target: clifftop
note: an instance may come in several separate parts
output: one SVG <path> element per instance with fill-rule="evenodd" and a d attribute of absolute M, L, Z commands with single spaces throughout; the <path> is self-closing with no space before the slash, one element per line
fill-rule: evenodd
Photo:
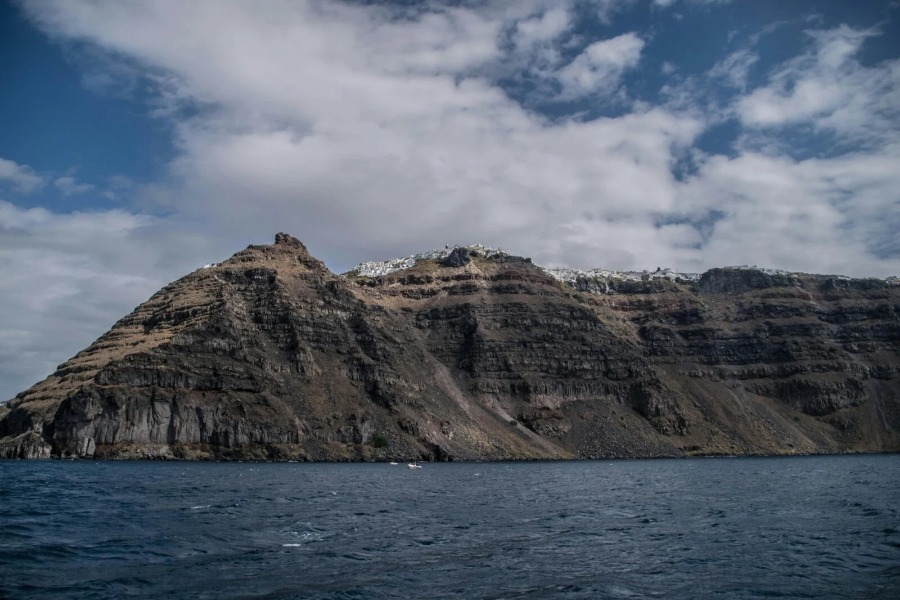
<path fill-rule="evenodd" d="M 622 284 L 661 281 L 677 282 L 692 285 L 700 292 L 734 292 L 771 287 L 802 285 L 811 281 L 824 285 L 852 287 L 887 285 L 900 285 L 900 278 L 894 276 L 883 279 L 871 278 L 858 279 L 840 275 L 820 275 L 790 272 L 784 270 L 745 265 L 714 268 L 702 273 L 680 272 L 670 268 L 658 268 L 653 271 L 620 271 L 602 268 L 586 269 L 577 269 L 565 267 L 547 267 L 535 265 L 552 278 L 585 292 L 602 294 L 615 293 L 622 289 Z M 376 278 L 413 268 L 416 264 L 427 261 L 436 262 L 445 261 L 454 253 L 493 260 L 511 256 L 499 249 L 481 244 L 472 244 L 464 246 L 455 245 L 418 253 L 409 256 L 381 261 L 368 261 L 360 263 L 343 276 Z M 637 289 L 633 285 L 625 288 L 631 291 Z"/>
<path fill-rule="evenodd" d="M 636 273 L 541 268 L 522 258 L 482 245 L 448 247 L 395 260 L 362 264 L 345 276 L 334 275 L 295 238 L 279 233 L 273 245 L 252 245 L 221 263 L 204 267 L 162 288 L 97 340 L 0 410 L 0 457 L 50 457 L 319 460 L 583 458 L 848 452 L 900 450 L 900 288 L 895 280 L 855 279 L 740 267 L 712 269 L 699 276 L 666 270 Z"/>

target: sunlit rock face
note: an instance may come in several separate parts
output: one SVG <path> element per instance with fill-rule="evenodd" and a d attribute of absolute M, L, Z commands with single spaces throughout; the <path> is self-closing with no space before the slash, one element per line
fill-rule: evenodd
<path fill-rule="evenodd" d="M 604 270 L 544 269 L 523 258 L 481 245 L 449 247 L 389 261 L 363 263 L 343 276 L 334 275 L 295 238 L 279 233 L 273 245 L 248 247 L 222 263 L 208 265 L 165 287 L 46 379 L 0 408 L 0 458 L 90 457 L 111 458 L 307 460 L 376 460 L 399 459 L 465 460 L 820 453 L 900 450 L 900 287 L 896 280 L 852 279 L 735 266 L 690 275 L 665 269 L 626 273 Z"/>

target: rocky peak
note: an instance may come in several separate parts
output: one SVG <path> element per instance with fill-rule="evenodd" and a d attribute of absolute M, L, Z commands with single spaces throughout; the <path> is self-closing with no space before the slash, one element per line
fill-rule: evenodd
<path fill-rule="evenodd" d="M 275 235 L 275 245 L 293 248 L 296 248 L 308 253 L 305 245 L 296 238 L 284 232 L 280 232 Z"/>
<path fill-rule="evenodd" d="M 245 249 L 235 254 L 220 265 L 225 266 L 238 264 L 245 265 L 251 264 L 266 268 L 290 269 L 297 266 L 325 275 L 331 274 L 325 264 L 311 255 L 304 244 L 296 238 L 284 232 L 276 233 L 274 244 L 268 245 L 250 245 Z"/>

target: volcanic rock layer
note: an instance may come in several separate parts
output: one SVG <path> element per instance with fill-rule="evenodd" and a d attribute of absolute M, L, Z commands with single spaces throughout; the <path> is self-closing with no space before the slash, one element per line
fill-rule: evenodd
<path fill-rule="evenodd" d="M 296 239 L 279 233 L 274 245 L 251 246 L 222 263 L 195 271 L 159 291 L 86 349 L 0 409 L 0 458 L 72 457 L 297 460 L 481 460 L 900 451 L 900 286 L 889 281 L 718 268 L 693 279 L 576 277 L 564 283 L 525 259 L 478 247 L 454 248 L 440 258 L 409 260 L 382 276 L 334 275 Z"/>

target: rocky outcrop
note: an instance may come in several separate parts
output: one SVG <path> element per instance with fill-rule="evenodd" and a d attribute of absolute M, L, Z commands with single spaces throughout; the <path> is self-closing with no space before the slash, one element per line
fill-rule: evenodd
<path fill-rule="evenodd" d="M 884 281 L 797 274 L 746 268 L 715 269 L 696 277 L 667 271 L 624 275 L 602 271 L 543 270 L 526 259 L 481 246 L 451 248 L 381 263 L 365 263 L 347 276 L 334 275 L 292 236 L 279 233 L 273 246 L 254 246 L 169 284 L 47 378 L 0 408 L 0 458 L 90 457 L 105 458 L 322 460 L 574 458 L 897 451 L 900 447 L 900 286 Z"/>
<path fill-rule="evenodd" d="M 767 271 L 750 268 L 714 268 L 703 274 L 697 283 L 697 290 L 706 293 L 737 293 L 757 289 L 763 289 L 775 287 L 791 287 L 799 284 L 797 276 L 791 273 Z"/>
<path fill-rule="evenodd" d="M 441 260 L 440 265 L 448 267 L 461 267 L 471 262 L 468 249 L 463 247 L 455 247 L 445 258 Z"/>

